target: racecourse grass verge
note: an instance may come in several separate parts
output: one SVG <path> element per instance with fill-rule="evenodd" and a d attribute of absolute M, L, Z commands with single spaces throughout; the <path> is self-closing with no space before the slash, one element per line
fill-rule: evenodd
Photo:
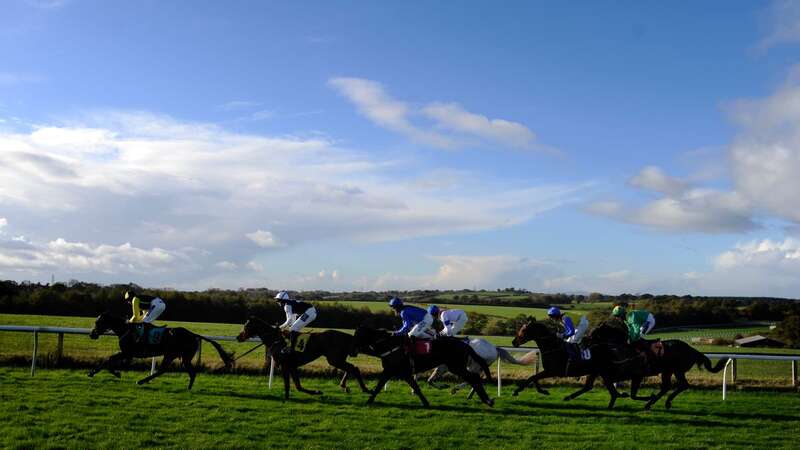
<path fill-rule="evenodd" d="M 532 448 L 795 448 L 800 435 L 800 400 L 797 393 L 761 392 L 732 392 L 727 402 L 722 402 L 718 391 L 699 390 L 686 392 L 676 399 L 673 409 L 666 412 L 663 400 L 650 412 L 641 411 L 642 403 L 622 399 L 613 411 L 606 410 L 607 394 L 598 389 L 572 402 L 561 401 L 571 388 L 553 388 L 549 397 L 530 391 L 512 398 L 508 387 L 491 410 L 463 394 L 455 395 L 422 386 L 433 407 L 424 410 L 406 386 L 394 380 L 371 407 L 364 404 L 366 396 L 358 391 L 347 395 L 336 388 L 336 379 L 306 379 L 306 386 L 326 392 L 319 398 L 293 392 L 289 401 L 283 402 L 279 388 L 268 390 L 264 377 L 201 374 L 192 392 L 185 391 L 187 379 L 184 374 L 168 374 L 142 387 L 135 384 L 146 372 L 125 372 L 121 380 L 103 373 L 90 380 L 83 371 L 57 369 L 41 372 L 32 378 L 26 369 L 0 368 L 0 448 L 139 448 L 143 447 L 200 448 Z"/>

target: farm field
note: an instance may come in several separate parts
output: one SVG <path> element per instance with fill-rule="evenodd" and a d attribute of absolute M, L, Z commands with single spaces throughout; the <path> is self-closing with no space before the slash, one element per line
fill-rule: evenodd
<path fill-rule="evenodd" d="M 121 380 L 105 375 L 89 379 L 83 371 L 57 369 L 43 372 L 31 378 L 25 369 L 0 368 L 0 414 L 5 418 L 0 426 L 0 448 L 138 448 L 145 447 L 216 448 L 264 448 L 268 447 L 341 448 L 663 448 L 795 448 L 800 435 L 800 399 L 796 394 L 776 392 L 732 392 L 727 402 L 721 402 L 718 391 L 696 390 L 683 393 L 668 412 L 661 401 L 652 412 L 641 411 L 641 404 L 622 399 L 613 411 L 606 410 L 606 393 L 597 390 L 569 403 L 560 400 L 570 388 L 553 388 L 549 397 L 530 392 L 511 398 L 508 387 L 492 409 L 461 395 L 454 396 L 422 386 L 433 407 L 424 410 L 408 389 L 395 382 L 378 396 L 375 406 L 363 405 L 367 397 L 362 393 L 345 394 L 336 389 L 334 379 L 308 379 L 306 385 L 326 392 L 322 397 L 298 395 L 283 403 L 276 388 L 268 391 L 263 377 L 200 374 L 192 392 L 186 392 L 184 375 L 168 374 L 142 387 L 134 382 L 145 373 L 125 373 Z"/>

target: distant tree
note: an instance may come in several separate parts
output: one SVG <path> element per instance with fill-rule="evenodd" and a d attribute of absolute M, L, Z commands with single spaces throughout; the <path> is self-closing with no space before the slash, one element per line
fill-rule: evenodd
<path fill-rule="evenodd" d="M 778 324 L 774 333 L 778 340 L 782 341 L 788 345 L 795 348 L 800 348 L 800 314 L 793 314 L 786 317 Z"/>

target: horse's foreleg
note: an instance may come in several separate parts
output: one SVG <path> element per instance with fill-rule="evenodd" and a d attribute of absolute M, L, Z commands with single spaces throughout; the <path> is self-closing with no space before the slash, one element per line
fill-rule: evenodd
<path fill-rule="evenodd" d="M 373 403 L 375 399 L 379 392 L 383 389 L 385 385 L 389 380 L 390 376 L 385 369 L 380 376 L 379 380 L 366 403 L 369 404 Z"/>
<path fill-rule="evenodd" d="M 612 381 L 605 377 L 602 377 L 603 382 L 610 396 L 609 403 L 607 407 L 609 410 L 613 408 L 616 401 L 618 397 L 624 397 L 617 390 Z"/>
<path fill-rule="evenodd" d="M 301 392 L 311 395 L 319 395 L 323 393 L 318 390 L 312 390 L 306 389 L 301 386 L 300 379 L 297 367 L 293 367 L 290 369 L 290 373 L 295 385 L 296 389 Z"/>
<path fill-rule="evenodd" d="M 289 396 L 290 388 L 290 372 L 289 374 L 290 369 L 288 364 L 285 360 L 281 364 L 282 375 L 284 383 L 284 400 L 288 400 Z"/>
<path fill-rule="evenodd" d="M 538 392 L 544 395 L 549 395 L 549 392 L 541 388 L 537 381 L 540 379 L 546 378 L 551 376 L 546 369 L 530 377 L 519 385 L 512 394 L 513 396 L 517 396 L 520 392 L 526 388 L 532 383 L 534 384 Z"/>
<path fill-rule="evenodd" d="M 89 371 L 88 376 L 92 377 L 96 374 L 104 369 L 108 368 L 108 370 L 118 378 L 120 377 L 120 374 L 112 369 L 114 364 L 120 359 L 124 357 L 122 352 L 117 353 L 112 355 L 108 358 L 102 362 L 95 368 Z"/>
<path fill-rule="evenodd" d="M 423 394 L 413 375 L 409 375 L 405 377 L 405 381 L 410 385 L 414 393 L 418 396 L 422 403 L 425 408 L 429 407 L 430 405 L 428 401 Z"/>
<path fill-rule="evenodd" d="M 671 389 L 671 379 L 672 375 L 671 372 L 663 372 L 662 377 L 661 384 L 659 392 L 649 398 L 649 401 L 646 403 L 644 409 L 648 410 L 667 392 Z"/>
<path fill-rule="evenodd" d="M 565 397 L 563 401 L 568 401 L 572 400 L 585 393 L 593 389 L 593 386 L 597 376 L 596 374 L 588 375 L 584 384 L 581 389 Z"/>
<path fill-rule="evenodd" d="M 472 372 L 467 369 L 461 370 L 450 368 L 451 372 L 455 374 L 471 385 L 472 389 L 469 398 L 471 398 L 473 393 L 477 393 L 482 402 L 489 406 L 493 406 L 494 402 L 488 395 L 485 390 L 480 375 Z"/>
<path fill-rule="evenodd" d="M 642 377 L 636 377 L 631 380 L 631 385 L 630 398 L 634 400 L 641 401 L 649 401 L 653 399 L 653 396 L 638 396 L 638 392 L 641 386 L 643 379 Z"/>
<path fill-rule="evenodd" d="M 671 408 L 673 399 L 680 393 L 689 388 L 690 386 L 687 380 L 686 381 L 685 373 L 681 372 L 676 372 L 675 376 L 678 381 L 678 384 L 674 391 L 669 395 L 665 403 L 665 407 L 669 409 Z"/>
<path fill-rule="evenodd" d="M 448 385 L 444 383 L 440 383 L 438 384 L 434 381 L 448 371 L 445 365 L 439 365 L 428 378 L 427 381 L 428 384 L 438 389 L 443 389 L 448 387 Z"/>
<path fill-rule="evenodd" d="M 349 372 L 345 370 L 343 376 L 340 381 L 339 385 L 346 393 L 350 393 L 350 391 L 348 387 L 347 386 L 347 381 L 349 374 Z"/>
<path fill-rule="evenodd" d="M 176 355 L 164 355 L 163 359 L 156 372 L 142 379 L 137 382 L 138 385 L 142 385 L 163 374 L 167 371 L 166 370 L 176 357 Z"/>

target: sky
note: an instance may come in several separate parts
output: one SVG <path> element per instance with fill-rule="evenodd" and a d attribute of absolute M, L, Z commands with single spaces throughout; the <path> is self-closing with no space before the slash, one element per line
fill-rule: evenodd
<path fill-rule="evenodd" d="M 193 290 L 260 287 L 297 290 L 491 289 L 514 287 L 536 291 L 800 297 L 800 1 L 712 1 L 683 4 L 650 1 L 548 2 L 186 1 L 4 0 L 0 20 L 0 278 L 22 281 L 77 280 Z"/>

